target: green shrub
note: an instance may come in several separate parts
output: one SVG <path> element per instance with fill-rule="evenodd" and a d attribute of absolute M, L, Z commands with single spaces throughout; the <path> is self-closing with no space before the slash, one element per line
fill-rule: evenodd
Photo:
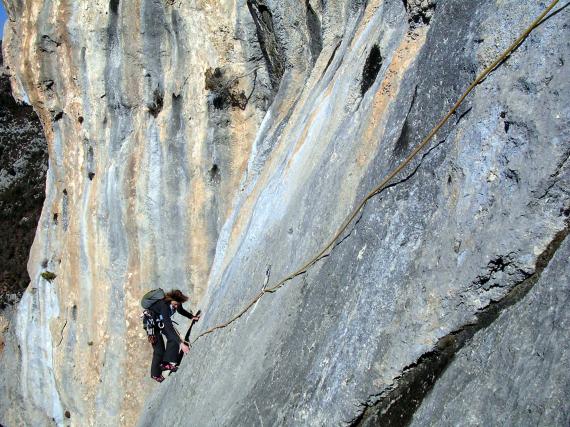
<path fill-rule="evenodd" d="M 50 282 L 56 278 L 57 277 L 55 273 L 49 271 L 45 271 L 41 273 L 41 277 Z"/>

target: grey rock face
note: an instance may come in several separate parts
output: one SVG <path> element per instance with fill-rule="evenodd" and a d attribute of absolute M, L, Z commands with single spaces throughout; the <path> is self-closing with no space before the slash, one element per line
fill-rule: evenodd
<path fill-rule="evenodd" d="M 31 102 L 43 123 L 50 158 L 45 187 L 46 197 L 27 268 L 31 282 L 18 308 L 16 319 L 27 319 L 26 323 L 12 322 L 9 336 L 18 340 L 7 348 L 21 348 L 20 353 L 6 355 L 30 366 L 9 387 L 19 388 L 22 399 L 11 403 L 0 423 L 12 424 L 13 414 L 30 414 L 27 424 L 35 424 L 38 410 L 59 425 L 69 420 L 114 425 L 134 420 L 152 384 L 148 379 L 148 355 L 140 320 L 139 298 L 151 287 L 179 288 L 191 295 L 194 303 L 203 296 L 220 229 L 228 214 L 245 170 L 256 131 L 270 100 L 272 90 L 258 43 L 251 45 L 257 30 L 245 4 L 224 3 L 215 8 L 208 2 L 109 1 L 105 0 L 68 2 L 26 0 L 5 2 L 10 18 L 4 32 L 4 50 L 16 99 Z M 228 88 L 207 88 L 207 71 L 221 69 Z M 49 281 L 42 276 L 46 270 L 56 275 Z"/>
<path fill-rule="evenodd" d="M 196 425 L 401 425 L 409 420 L 449 360 L 470 337 L 453 338 L 462 331 L 484 330 L 531 278 L 536 277 L 555 240 L 568 233 L 570 129 L 568 69 L 568 9 L 563 9 L 545 21 L 515 53 L 476 89 L 452 120 L 439 132 L 431 145 L 388 188 L 372 199 L 329 255 L 274 294 L 268 294 L 233 324 L 197 340 L 182 369 L 152 396 L 138 425 L 185 423 Z M 262 161 L 254 157 L 250 164 L 264 164 L 259 173 L 250 179 L 221 235 L 207 293 L 203 331 L 231 318 L 261 290 L 267 265 L 272 265 L 270 285 L 294 271 L 323 246 L 353 206 L 426 135 L 474 78 L 541 9 L 531 2 L 438 2 L 429 21 L 411 19 L 401 1 L 346 6 L 347 19 L 342 26 L 333 5 L 323 9 L 323 50 L 300 96 L 288 86 L 293 71 L 284 74 L 272 108 L 287 99 L 297 99 L 287 114 L 267 116 L 256 143 L 273 149 Z M 567 395 L 565 362 L 552 366 L 547 359 L 536 368 L 565 379 L 554 385 L 556 396 Z M 370 86 L 361 84 L 371 55 L 382 61 Z M 325 33 L 333 28 L 343 30 L 339 43 L 332 43 Z M 549 422 L 558 423 L 569 409 L 565 401 Z M 517 366 L 525 366 L 527 357 L 535 357 L 518 353 Z M 569 331 L 560 327 L 559 333 L 567 338 Z M 370 54 L 377 44 L 380 55 Z M 277 5 L 271 16 L 277 21 Z M 509 419 L 498 412 L 496 419 Z"/>
<path fill-rule="evenodd" d="M 434 419 L 428 393 L 454 393 L 463 379 L 457 374 L 437 385 L 454 366 L 453 356 L 479 348 L 476 341 L 510 313 L 526 325 L 520 306 L 545 279 L 557 274 L 566 246 L 557 246 L 569 231 L 570 84 L 568 80 L 570 8 L 561 8 L 544 21 L 516 51 L 478 86 L 425 150 L 385 189 L 371 199 L 326 255 L 274 293 L 268 293 L 234 322 L 196 340 L 178 372 L 154 389 L 145 367 L 151 356 L 138 325 L 137 304 L 146 280 L 159 279 L 204 293 L 199 304 L 204 313 L 194 336 L 233 318 L 261 291 L 270 265 L 269 288 L 296 270 L 324 246 L 361 199 L 419 143 L 484 68 L 507 47 L 544 6 L 532 1 L 296 1 L 250 0 L 211 7 L 211 2 L 112 2 L 75 3 L 66 14 L 49 2 L 13 2 L 12 11 L 23 22 L 20 34 L 13 25 L 9 53 L 17 71 L 14 81 L 40 110 L 50 146 L 47 200 L 29 269 L 36 279 L 18 307 L 20 359 L 39 368 L 42 403 L 34 402 L 28 424 L 48 413 L 60 425 L 69 409 L 71 422 L 106 425 L 241 425 L 400 425 L 406 422 Z M 513 367 L 533 363 L 546 376 L 558 375 L 551 396 L 567 396 L 568 364 L 518 353 Z M 15 55 L 16 47 L 34 45 L 38 43 L 38 67 L 27 70 Z M 37 265 L 45 256 L 58 270 L 53 285 L 39 279 Z M 541 422 L 560 422 L 568 411 L 568 398 L 557 413 L 549 412 Z M 32 342 L 38 342 L 46 356 L 43 362 L 32 356 Z M 34 379 L 23 375 L 18 393 L 23 397 Z M 72 25 L 51 27 L 69 15 L 77 18 Z M 209 281 L 199 289 L 191 278 L 207 276 Z M 62 215 L 56 228 L 51 220 L 55 211 Z M 482 396 L 479 408 L 493 408 Z M 57 62 L 53 49 L 69 60 Z M 40 315 L 24 321 L 38 306 Z"/>
<path fill-rule="evenodd" d="M 570 377 L 566 374 L 570 369 L 570 342 L 568 338 L 570 315 L 568 308 L 570 296 L 570 278 L 568 268 L 570 256 L 570 243 L 567 236 L 535 285 L 522 300 L 508 309 L 488 328 L 478 333 L 468 345 L 459 352 L 414 416 L 412 425 L 532 425 L 567 426 L 570 422 L 570 414 L 567 402 L 570 391 Z"/>

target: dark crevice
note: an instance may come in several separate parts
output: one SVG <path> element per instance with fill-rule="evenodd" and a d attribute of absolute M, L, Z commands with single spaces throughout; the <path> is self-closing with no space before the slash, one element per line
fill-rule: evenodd
<path fill-rule="evenodd" d="M 48 35 L 42 35 L 39 42 L 39 49 L 41 52 L 48 53 L 55 53 L 57 48 L 61 46 L 61 42 L 59 42 L 53 39 Z"/>
<path fill-rule="evenodd" d="M 148 109 L 152 116 L 156 118 L 161 111 L 162 111 L 164 99 L 164 95 L 157 87 L 153 92 L 153 94 L 152 101 L 147 105 Z"/>
<path fill-rule="evenodd" d="M 564 156 L 559 162 L 556 167 L 556 171 L 552 174 L 551 173 L 551 178 L 555 178 L 558 177 L 561 171 L 564 166 L 568 161 L 570 158 L 570 150 L 568 150 L 565 154 Z"/>
<path fill-rule="evenodd" d="M 170 133 L 173 137 L 176 136 L 182 127 L 183 123 L 182 111 L 183 105 L 183 99 L 181 94 L 177 95 L 172 93 L 172 100 L 171 98 L 172 106 L 172 111 L 171 118 L 172 116 L 170 127 Z"/>
<path fill-rule="evenodd" d="M 416 85 L 410 106 L 406 115 L 399 138 L 396 142 L 393 153 L 395 157 L 399 158 L 403 152 L 407 151 L 410 144 L 411 134 L 411 127 L 409 123 L 409 116 L 415 103 L 416 98 L 417 94 L 417 85 Z"/>
<path fill-rule="evenodd" d="M 536 198 L 539 200 L 543 199 L 546 197 L 559 181 L 558 177 L 563 169 L 565 164 L 567 163 L 570 158 L 570 151 L 568 151 L 562 159 L 557 165 L 554 173 L 550 175 L 551 181 L 547 188 L 543 191 L 541 195 Z"/>
<path fill-rule="evenodd" d="M 57 345 L 58 348 L 61 344 L 63 340 L 64 336 L 63 337 L 64 331 L 65 329 L 67 324 L 67 320 L 65 320 L 65 322 L 61 330 L 60 335 L 60 339 Z"/>
<path fill-rule="evenodd" d="M 93 147 L 89 146 L 87 152 L 87 163 L 88 177 L 91 181 L 95 175 L 94 170 L 94 152 Z"/>
<path fill-rule="evenodd" d="M 497 273 L 507 272 L 511 274 L 516 273 L 513 270 L 515 264 L 511 257 L 514 254 L 510 253 L 505 255 L 500 255 L 488 262 L 487 268 L 487 272 L 481 276 L 477 276 L 475 280 L 472 283 L 476 289 L 481 289 L 489 290 L 494 284 L 489 283 Z"/>
<path fill-rule="evenodd" d="M 389 189 L 399 185 L 406 182 L 412 178 L 417 172 L 421 166 L 425 158 L 433 151 L 441 146 L 447 139 L 443 139 L 438 142 L 425 153 L 422 156 L 420 160 L 412 172 L 405 177 L 400 180 L 387 185 L 383 187 L 374 194 L 375 196 L 380 194 Z"/>
<path fill-rule="evenodd" d="M 245 104 L 242 109 L 243 110 L 245 110 L 246 107 L 254 93 L 256 88 L 257 82 L 257 77 L 258 77 L 257 73 L 257 69 L 255 70 L 254 71 L 254 76 L 252 89 L 249 95 L 246 97 Z"/>
<path fill-rule="evenodd" d="M 336 55 L 337 51 L 341 45 L 342 41 L 341 39 L 337 44 L 333 51 L 323 71 L 322 75 L 324 76 L 332 62 Z"/>
<path fill-rule="evenodd" d="M 455 123 L 455 125 L 458 125 L 463 118 L 469 113 L 471 112 L 472 108 L 470 105 L 465 111 L 460 114 Z"/>
<path fill-rule="evenodd" d="M 309 0 L 306 0 L 307 15 L 306 17 L 307 27 L 309 34 L 310 39 L 309 44 L 311 53 L 312 63 L 315 63 L 322 50 L 323 44 L 322 46 L 321 24 L 319 18 L 311 6 Z"/>
<path fill-rule="evenodd" d="M 439 339 L 433 350 L 424 354 L 414 363 L 404 368 L 401 375 L 395 379 L 394 384 L 390 389 L 379 394 L 370 396 L 368 400 L 362 404 L 362 413 L 347 424 L 351 426 L 368 426 L 372 425 L 393 426 L 400 426 L 407 425 L 412 419 L 413 415 L 437 380 L 449 365 L 456 353 L 466 345 L 477 332 L 491 325 L 505 309 L 521 301 L 538 281 L 560 246 L 570 232 L 570 225 L 567 221 L 565 228 L 557 233 L 547 247 L 537 259 L 534 273 L 518 283 L 499 301 L 492 301 L 484 308 L 477 312 L 475 321 Z M 504 261 L 491 262 L 491 268 L 497 270 L 506 265 Z"/>
<path fill-rule="evenodd" d="M 115 15 L 119 14 L 118 13 L 118 9 L 120 1 L 121 0 L 110 0 L 109 7 L 110 12 Z"/>
<path fill-rule="evenodd" d="M 214 97 L 212 103 L 215 109 L 216 109 L 220 110 L 224 108 L 225 104 L 225 100 L 221 95 L 220 97 L 219 95 Z"/>
<path fill-rule="evenodd" d="M 520 180 L 518 172 L 515 170 L 507 168 L 505 172 L 504 171 L 504 176 L 509 180 L 513 181 L 517 184 L 519 184 Z"/>
<path fill-rule="evenodd" d="M 217 164 L 213 164 L 209 172 L 210 181 L 214 184 L 219 184 L 221 181 L 221 177 L 219 168 Z"/>
<path fill-rule="evenodd" d="M 265 5 L 263 0 L 247 0 L 247 5 L 256 27 L 258 39 L 266 64 L 272 87 L 273 95 L 277 92 L 282 77 L 285 69 L 285 63 L 283 49 L 278 41 L 275 33 L 272 14 L 268 7 Z"/>
<path fill-rule="evenodd" d="M 52 91 L 55 83 L 53 80 L 49 79 L 45 80 L 40 83 L 40 87 L 41 87 L 46 91 Z"/>
<path fill-rule="evenodd" d="M 382 64 L 382 58 L 379 46 L 376 44 L 374 44 L 370 51 L 370 52 L 364 66 L 362 74 L 361 89 L 361 95 L 363 96 L 373 84 L 381 68 Z"/>

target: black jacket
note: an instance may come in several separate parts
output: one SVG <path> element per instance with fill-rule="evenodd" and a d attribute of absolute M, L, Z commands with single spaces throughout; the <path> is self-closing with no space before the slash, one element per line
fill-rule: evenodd
<path fill-rule="evenodd" d="M 181 315 L 190 319 L 193 317 L 192 312 L 189 312 L 184 309 L 181 303 L 176 310 L 172 309 L 171 305 L 163 299 L 156 302 L 149 308 L 155 315 L 155 318 L 159 318 L 162 314 L 162 321 L 164 324 L 164 328 L 162 329 L 162 333 L 165 334 L 168 340 L 172 340 L 178 343 L 181 343 L 181 339 L 174 329 L 171 318 L 172 315 L 176 312 L 180 313 Z"/>

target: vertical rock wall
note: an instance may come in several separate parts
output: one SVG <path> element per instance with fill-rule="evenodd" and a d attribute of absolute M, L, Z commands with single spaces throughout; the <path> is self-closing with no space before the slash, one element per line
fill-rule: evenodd
<path fill-rule="evenodd" d="M 0 381 L 2 392 L 2 409 L 21 401 L 22 395 L 18 387 L 15 373 L 21 369 L 21 355 L 15 335 L 16 309 L 14 305 L 19 301 L 30 281 L 26 269 L 29 254 L 42 208 L 45 190 L 45 179 L 47 167 L 47 147 L 40 121 L 30 105 L 18 104 L 12 96 L 9 68 L 4 66 L 2 57 L 0 53 L 0 248 L 0 358 L 4 375 Z M 24 418 L 17 414 L 11 421 L 15 424 L 24 424 Z M 46 420 L 42 410 L 34 414 L 33 418 L 37 420 Z"/>
<path fill-rule="evenodd" d="M 567 401 L 570 390 L 570 377 L 562 370 L 570 366 L 570 342 L 567 337 L 570 324 L 570 313 L 567 308 L 570 301 L 570 281 L 568 263 L 570 256 L 570 242 L 566 238 L 563 242 L 556 242 L 556 253 L 547 267 L 536 279 L 536 283 L 518 303 L 504 311 L 489 329 L 478 334 L 467 347 L 461 350 L 414 416 L 412 425 L 467 425 L 471 426 L 485 424 L 516 425 L 567 425 L 570 418 Z"/>
<path fill-rule="evenodd" d="M 569 340 L 560 298 L 551 311 L 531 289 L 548 273 L 553 295 L 563 294 L 566 286 L 551 282 L 553 274 L 567 281 L 558 261 L 569 231 L 570 88 L 568 84 L 569 8 L 561 6 L 502 64 L 474 91 L 429 146 L 385 190 L 375 196 L 335 243 L 333 251 L 274 293 L 266 294 L 233 323 L 197 340 L 180 370 L 151 397 L 138 425 L 177 424 L 202 425 L 406 425 L 434 386 L 435 398 L 426 400 L 416 422 L 485 425 L 497 419 L 521 425 L 567 425 L 568 365 L 567 346 L 543 340 L 536 350 L 557 349 L 562 356 L 535 358 L 530 345 L 511 350 L 509 370 L 522 373 L 529 366 L 540 374 L 533 385 L 549 393 L 531 398 L 524 381 L 514 381 L 508 390 L 493 394 L 494 381 L 484 374 L 497 360 L 478 340 L 500 340 L 508 308 L 520 328 L 538 338 L 544 329 L 556 340 Z M 277 96 L 258 133 L 256 144 L 268 150 L 254 152 L 249 164 L 261 166 L 258 173 L 249 173 L 245 188 L 221 234 L 204 305 L 207 310 L 199 331 L 220 325 L 237 314 L 263 289 L 267 267 L 271 266 L 270 287 L 300 267 L 326 244 L 352 209 L 390 171 L 397 166 L 443 116 L 473 80 L 545 7 L 535 2 L 395 1 L 321 3 L 322 51 L 308 76 L 293 67 L 285 69 Z M 274 22 L 303 21 L 294 2 L 265 2 Z M 492 400 L 517 392 L 517 414 L 510 417 Z M 457 393 L 472 378 L 461 370 L 466 357 L 482 357 L 472 370 L 480 374 L 464 394 Z M 294 47 L 294 26 L 276 27 L 276 39 Z M 547 407 L 544 417 L 524 416 L 524 411 Z M 468 420 L 461 417 L 472 398 L 481 411 L 470 411 Z M 539 311 L 554 321 L 528 323 Z M 559 406 L 556 410 L 546 401 L 552 397 Z M 454 365 L 454 354 L 464 360 Z M 443 378 L 446 367 L 454 372 Z"/>
<path fill-rule="evenodd" d="M 119 0 L 83 2 L 26 0 L 6 2 L 12 20 L 4 32 L 15 91 L 35 105 L 46 130 L 50 153 L 46 200 L 28 269 L 33 281 L 17 310 L 18 324 L 10 330 L 12 349 L 28 367 L 8 389 L 16 404 L 2 411 L 7 422 L 90 425 L 194 425 L 299 425 L 362 424 L 399 425 L 410 420 L 430 390 L 444 395 L 462 381 L 453 375 L 434 388 L 455 353 L 481 348 L 473 337 L 485 332 L 508 306 L 515 310 L 542 276 L 560 270 L 556 256 L 568 236 L 570 110 L 568 8 L 560 7 L 517 50 L 481 84 L 427 148 L 399 176 L 389 188 L 375 196 L 336 243 L 332 252 L 273 294 L 267 294 L 235 323 L 198 340 L 178 373 L 154 389 L 147 376 L 149 353 L 138 325 L 137 304 L 142 291 L 156 284 L 191 291 L 205 312 L 197 333 L 229 320 L 259 293 L 270 265 L 270 286 L 295 270 L 324 246 L 356 204 L 424 137 L 479 73 L 516 37 L 545 6 L 532 1 L 326 1 L 261 0 L 221 1 Z M 566 356 L 537 368 L 568 376 Z M 437 419 L 427 398 L 415 421 Z M 514 358 L 515 366 L 525 366 L 527 355 L 519 352 Z M 58 276 L 50 282 L 40 277 L 46 269 Z M 474 390 L 485 402 L 485 385 Z M 555 393 L 565 395 L 563 380 Z"/>
<path fill-rule="evenodd" d="M 132 423 L 151 384 L 147 381 L 149 349 L 144 342 L 139 317 L 139 300 L 144 291 L 154 287 L 179 288 L 191 294 L 194 305 L 203 296 L 217 238 L 242 178 L 257 128 L 274 93 L 258 42 L 254 23 L 245 4 L 201 1 L 29 1 L 5 2 L 10 19 L 4 30 L 4 54 L 13 72 L 12 87 L 17 97 L 33 104 L 43 124 L 49 148 L 46 199 L 28 266 L 31 282 L 12 325 L 19 362 L 26 366 L 8 388 L 21 398 L 5 403 L 4 421 L 22 419 L 34 424 L 38 413 L 58 424 L 72 420 L 79 425 L 95 424 L 115 425 Z M 55 274 L 55 278 L 47 281 L 41 273 Z"/>

